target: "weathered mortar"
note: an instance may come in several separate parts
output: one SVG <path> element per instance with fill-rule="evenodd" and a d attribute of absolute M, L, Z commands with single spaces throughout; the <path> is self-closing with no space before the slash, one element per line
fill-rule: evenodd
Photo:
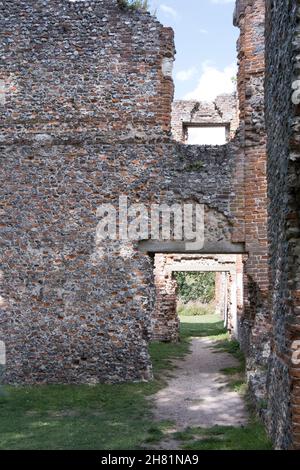
<path fill-rule="evenodd" d="M 6 85 L 7 90 L 5 107 L 0 115 L 7 136 L 23 138 L 23 133 L 54 133 L 55 137 L 75 136 L 84 132 L 96 133 L 99 140 L 103 137 L 106 142 L 119 132 L 119 140 L 123 137 L 154 137 L 170 129 L 169 115 L 171 108 L 170 96 L 173 89 L 173 83 L 170 77 L 163 77 L 162 60 L 174 57 L 173 30 L 163 27 L 147 13 L 121 11 L 116 1 L 71 2 L 64 0 L 11 1 L 5 0 L 1 2 L 1 46 L 3 55 L 1 78 Z M 131 105 L 135 96 L 135 106 Z"/>
<path fill-rule="evenodd" d="M 231 95 L 225 95 L 227 94 L 218 96 L 213 102 L 205 102 L 178 100 L 173 102 L 172 109 L 172 134 L 174 139 L 179 142 L 185 142 L 184 130 L 186 125 L 226 125 L 228 128 L 228 139 L 233 138 L 238 127 L 237 104 L 237 99 L 235 94 Z"/>
<path fill-rule="evenodd" d="M 299 202 L 300 180 L 299 107 L 294 105 L 291 98 L 292 92 L 292 83 L 300 78 L 298 61 L 300 48 L 299 29 L 299 2 L 295 0 L 281 0 L 274 2 L 268 0 L 266 22 L 266 70 L 265 93 L 266 119 L 268 142 L 268 177 L 269 211 L 268 234 L 269 240 L 270 310 L 272 314 L 273 336 L 271 360 L 268 377 L 268 391 L 269 429 L 276 446 L 285 449 L 292 447 L 300 448 L 300 369 L 291 363 L 292 351 L 291 347 L 294 340 L 300 339 L 300 328 L 299 305 L 300 295 L 299 276 L 300 272 L 299 247 L 300 239 Z"/>
<path fill-rule="evenodd" d="M 249 386 L 253 396 L 260 408 L 266 397 L 266 370 L 269 358 L 270 340 L 270 322 L 268 304 L 267 219 L 266 143 L 264 116 L 264 84 L 265 62 L 264 35 L 265 8 L 264 0 L 237 0 L 234 22 L 240 29 L 240 37 L 238 43 L 239 70 L 238 75 L 238 94 L 240 115 L 240 126 L 238 132 L 240 147 L 238 153 L 243 164 L 244 171 L 241 177 L 244 187 L 244 208 L 243 212 L 244 222 L 245 246 L 249 255 L 245 264 L 244 293 L 245 306 L 240 325 L 240 335 L 242 347 L 247 356 L 247 369 Z"/>
<path fill-rule="evenodd" d="M 230 185 L 236 166 L 232 157 L 233 147 L 185 147 L 170 140 L 173 81 L 163 71 L 174 55 L 173 31 L 163 27 L 147 13 L 120 10 L 115 1 L 103 1 L 70 3 L 66 0 L 10 1 L 0 1 L 0 40 L 5 60 L 0 65 L 0 78 L 5 84 L 5 99 L 1 106 L 1 181 L 3 193 L 1 236 L 3 241 L 1 287 L 1 337 L 7 345 L 6 381 L 12 383 L 78 383 L 108 381 L 140 380 L 152 378 L 147 345 L 150 334 L 150 320 L 154 299 L 153 267 L 149 256 L 138 251 L 138 243 L 102 242 L 96 239 L 97 209 L 103 203 L 118 204 L 118 195 L 128 195 L 128 202 L 165 203 L 199 202 L 205 204 L 208 223 L 207 234 L 212 240 L 224 239 L 231 243 L 234 194 Z"/>

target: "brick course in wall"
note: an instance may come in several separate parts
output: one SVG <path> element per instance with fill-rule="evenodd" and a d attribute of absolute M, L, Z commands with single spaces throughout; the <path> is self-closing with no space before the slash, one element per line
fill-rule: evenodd
<path fill-rule="evenodd" d="M 265 6 L 264 0 L 237 0 L 236 5 L 234 24 L 240 28 L 240 37 L 238 43 L 238 58 L 239 62 L 238 83 L 238 90 L 240 126 L 238 131 L 239 147 L 239 157 L 243 163 L 243 183 L 244 187 L 243 204 L 245 247 L 249 257 L 245 263 L 244 292 L 244 310 L 240 323 L 240 336 L 242 346 L 247 356 L 247 367 L 249 387 L 257 402 L 262 402 L 266 397 L 266 370 L 269 358 L 270 340 L 270 315 L 268 303 L 268 281 L 267 218 L 266 141 L 264 115 L 265 42 L 264 37 Z"/>
<path fill-rule="evenodd" d="M 0 339 L 5 341 L 7 353 L 6 381 L 10 383 L 91 383 L 151 379 L 152 375 L 148 347 L 155 293 L 151 257 L 139 250 L 139 242 L 101 241 L 96 237 L 98 221 L 97 208 L 104 203 L 118 204 L 118 195 L 128 195 L 128 203 L 203 203 L 206 208 L 206 240 L 217 249 L 220 243 L 232 249 L 232 177 L 235 171 L 233 147 L 190 147 L 171 141 L 171 109 L 173 86 L 170 70 L 174 56 L 173 31 L 160 25 L 149 13 L 120 9 L 116 1 L 70 2 L 66 0 L 8 1 L 0 1 L 0 42 L 5 59 L 0 66 L 0 76 L 5 92 L 0 108 L 1 128 L 1 184 L 2 190 L 1 221 L 1 298 Z"/>
<path fill-rule="evenodd" d="M 204 102 L 179 100 L 174 101 L 172 107 L 172 135 L 174 140 L 185 143 L 186 139 L 185 128 L 188 125 L 200 125 L 205 126 L 226 125 L 227 129 L 227 136 L 228 140 L 232 139 L 235 135 L 238 125 L 238 120 L 237 99 L 235 94 L 231 95 L 225 95 L 227 94 L 218 96 L 213 102 Z"/>
<path fill-rule="evenodd" d="M 237 336 L 238 309 L 242 308 L 243 300 L 237 287 L 242 275 L 242 255 L 226 255 L 218 254 L 214 255 L 184 254 L 165 254 L 159 253 L 155 255 L 154 266 L 154 278 L 156 293 L 155 307 L 151 319 L 152 330 L 151 337 L 153 341 L 176 342 L 180 339 L 179 330 L 179 319 L 177 313 L 177 283 L 174 277 L 174 272 L 216 272 L 216 293 L 215 297 L 216 307 L 216 311 L 224 320 L 224 324 L 233 337 Z"/>

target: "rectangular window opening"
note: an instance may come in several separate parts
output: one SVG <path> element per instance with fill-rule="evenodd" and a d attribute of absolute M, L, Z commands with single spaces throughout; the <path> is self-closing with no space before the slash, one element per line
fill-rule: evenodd
<path fill-rule="evenodd" d="M 228 130 L 226 126 L 184 126 L 185 141 L 187 145 L 223 145 L 227 143 L 228 139 Z"/>

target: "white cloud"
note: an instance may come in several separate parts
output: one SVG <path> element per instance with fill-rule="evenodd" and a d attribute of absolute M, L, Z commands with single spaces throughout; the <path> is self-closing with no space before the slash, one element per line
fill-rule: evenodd
<path fill-rule="evenodd" d="M 194 77 L 197 72 L 197 71 L 196 67 L 191 67 L 191 68 L 177 72 L 176 77 L 177 80 L 182 81 L 187 81 Z"/>
<path fill-rule="evenodd" d="M 191 92 L 185 95 L 183 99 L 190 100 L 207 101 L 211 101 L 215 99 L 218 95 L 225 93 L 232 93 L 235 89 L 235 85 L 231 79 L 236 76 L 237 72 L 237 68 L 236 64 L 232 64 L 226 67 L 222 70 L 220 70 L 215 67 L 208 62 L 202 63 L 202 74 L 199 80 L 197 87 Z"/>
<path fill-rule="evenodd" d="M 177 19 L 179 16 L 177 11 L 173 8 L 164 4 L 162 4 L 158 7 L 166 14 L 166 16 L 172 17 L 173 19 Z"/>
<path fill-rule="evenodd" d="M 212 3 L 217 4 L 226 4 L 233 3 L 236 1 L 234 0 L 211 0 Z"/>
<path fill-rule="evenodd" d="M 208 34 L 208 31 L 205 29 L 204 28 L 200 28 L 199 31 L 201 34 Z"/>

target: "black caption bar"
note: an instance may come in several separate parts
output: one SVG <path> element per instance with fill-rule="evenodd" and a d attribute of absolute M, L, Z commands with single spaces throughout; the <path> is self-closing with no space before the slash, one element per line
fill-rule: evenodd
<path fill-rule="evenodd" d="M 167 467 L 165 466 L 178 467 L 187 466 L 191 468 L 210 470 L 212 464 L 222 465 L 223 466 L 229 464 L 232 470 L 236 467 L 240 470 L 244 470 L 248 467 L 253 470 L 253 464 L 259 463 L 269 465 L 273 463 L 277 465 L 283 465 L 285 469 L 289 465 L 299 465 L 299 451 L 293 451 L 182 451 L 178 450 L 174 451 L 100 451 L 1 451 L 0 456 L 0 469 L 11 468 L 13 464 L 20 463 L 23 468 L 25 463 L 30 464 L 34 469 L 35 463 L 40 470 L 45 464 L 48 468 L 51 465 L 63 465 L 64 469 L 70 468 L 93 469 L 103 469 L 115 467 L 119 467 L 127 469 L 150 468 L 154 466 Z"/>

